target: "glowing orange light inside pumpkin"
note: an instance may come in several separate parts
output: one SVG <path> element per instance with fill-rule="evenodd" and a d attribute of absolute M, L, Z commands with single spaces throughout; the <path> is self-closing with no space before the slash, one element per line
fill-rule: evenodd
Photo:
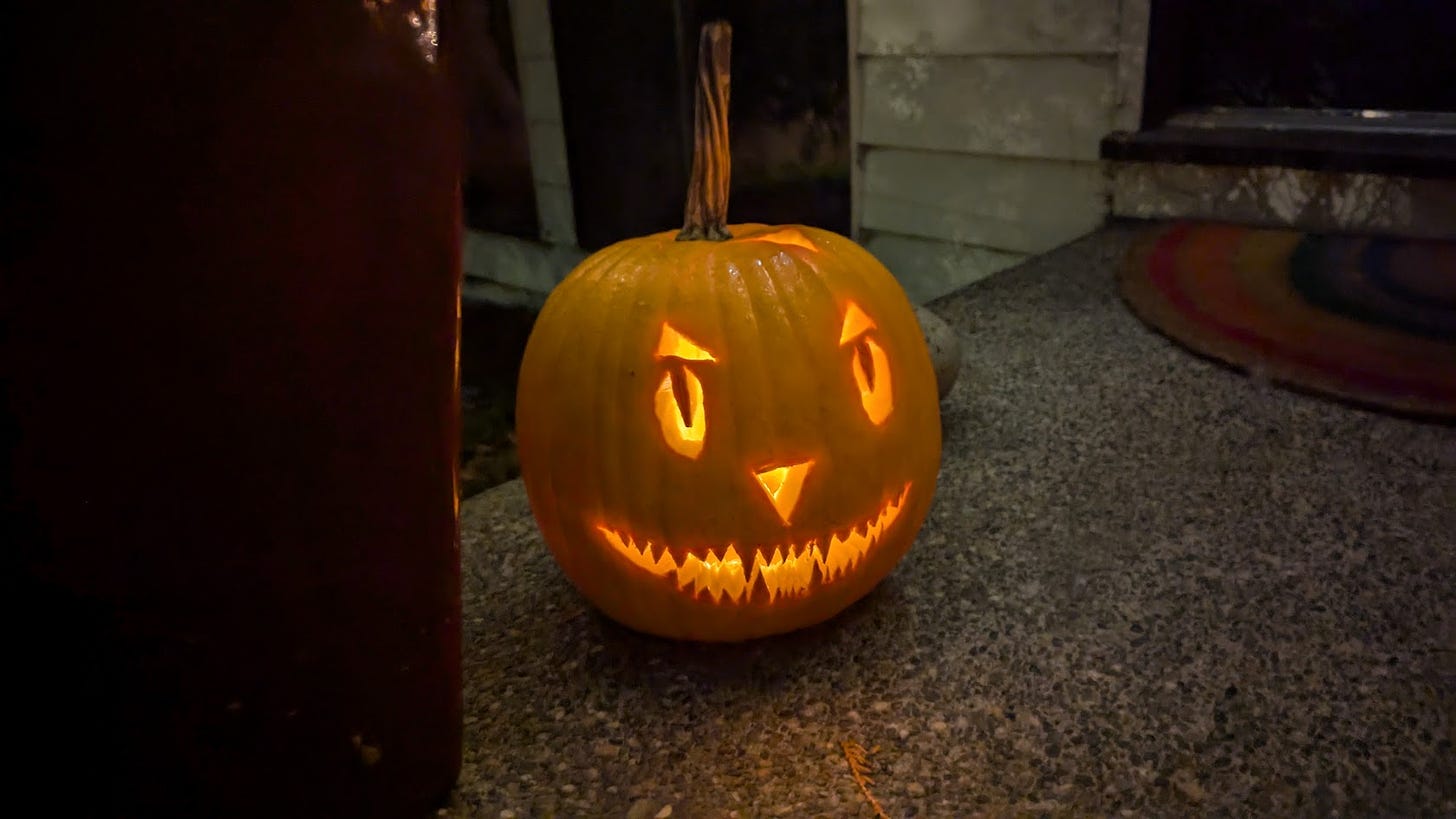
<path fill-rule="evenodd" d="M 853 302 L 848 302 L 846 308 L 839 342 L 841 346 L 853 345 L 852 373 L 860 394 L 862 405 L 871 422 L 879 426 L 887 419 L 893 408 L 893 398 L 890 369 L 887 354 L 881 346 L 869 333 L 877 328 L 873 320 Z"/>
<path fill-rule="evenodd" d="M 758 242 L 767 242 L 797 246 L 815 252 L 819 250 L 811 241 L 798 230 L 790 229 L 784 229 L 775 232 L 747 238 L 741 241 Z"/>
<path fill-rule="evenodd" d="M 869 318 L 867 314 L 853 302 L 847 302 L 839 342 L 842 347 L 857 337 L 877 327 L 873 320 Z"/>
<path fill-rule="evenodd" d="M 656 353 L 657 358 L 676 358 L 684 360 L 701 361 L 716 361 L 715 357 L 703 347 L 689 339 L 669 324 L 664 322 Z"/>
<path fill-rule="evenodd" d="M 895 524 L 911 491 L 908 482 L 897 494 L 882 504 L 869 518 L 824 537 L 742 549 L 732 543 L 695 551 L 676 558 L 682 552 L 666 544 L 636 540 L 629 532 L 606 524 L 596 526 L 613 551 L 640 569 L 657 576 L 674 578 L 678 588 L 695 596 L 703 591 L 716 603 L 742 604 L 766 593 L 769 603 L 781 596 L 800 597 L 807 595 L 817 580 L 820 585 L 837 582 L 856 567 Z"/>
<path fill-rule="evenodd" d="M 703 387 L 697 375 L 685 365 L 686 361 L 717 361 L 711 353 L 664 322 L 657 350 L 657 358 L 666 362 L 667 370 L 658 386 L 654 398 L 654 407 L 665 441 L 672 450 L 686 457 L 695 459 L 700 455 L 706 439 L 706 412 Z"/>
<path fill-rule="evenodd" d="M 754 473 L 759 484 L 768 496 L 775 510 L 786 525 L 790 523 L 792 513 L 798 502 L 807 475 L 814 463 L 811 459 L 798 463 L 763 469 Z"/>

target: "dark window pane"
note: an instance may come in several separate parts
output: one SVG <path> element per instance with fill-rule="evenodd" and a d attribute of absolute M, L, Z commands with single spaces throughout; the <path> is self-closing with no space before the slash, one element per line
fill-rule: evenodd
<path fill-rule="evenodd" d="M 1149 86 L 1170 82 L 1179 86 L 1177 107 L 1224 106 L 1456 111 L 1456 3 L 1444 0 L 1159 0 L 1154 5 L 1154 37 L 1160 29 L 1157 18 L 1176 19 L 1182 42 L 1172 55 L 1178 64 L 1149 64 Z"/>

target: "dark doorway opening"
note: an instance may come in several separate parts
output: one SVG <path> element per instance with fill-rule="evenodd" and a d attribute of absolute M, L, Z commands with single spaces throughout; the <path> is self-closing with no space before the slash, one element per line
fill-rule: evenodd
<path fill-rule="evenodd" d="M 1180 0 L 1154 0 L 1143 125 L 1155 127 L 1177 112 L 1215 107 L 1326 109 L 1456 113 L 1456 5 L 1446 0 L 1221 0 L 1217 3 Z"/>
<path fill-rule="evenodd" d="M 1244 165 L 1253 164 L 1419 176 L 1456 176 L 1456 3 L 1443 0 L 1152 0 L 1141 131 L 1110 135 L 1102 151 L 1108 158 Z"/>
<path fill-rule="evenodd" d="M 730 116 L 733 170 L 729 215 L 733 222 L 804 223 L 848 234 L 850 218 L 848 43 L 845 0 L 678 0 L 646 4 L 635 0 L 561 0 L 551 3 L 554 44 L 579 243 L 592 250 L 618 240 L 679 227 L 690 164 L 693 91 L 699 26 L 712 19 L 727 19 L 734 27 Z"/>
<path fill-rule="evenodd" d="M 465 174 L 462 184 L 463 217 L 468 228 L 534 239 L 539 235 L 536 202 L 508 0 L 461 0 L 446 7 L 447 15 L 441 20 L 442 37 L 450 40 L 466 133 L 465 150 Z"/>

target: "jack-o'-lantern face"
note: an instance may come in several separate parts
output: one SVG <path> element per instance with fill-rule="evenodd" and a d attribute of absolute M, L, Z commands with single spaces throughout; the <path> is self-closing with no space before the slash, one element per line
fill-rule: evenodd
<path fill-rule="evenodd" d="M 667 233 L 617 244 L 588 259 L 556 289 L 537 322 L 522 367 L 517 418 L 523 477 L 547 543 L 571 580 L 610 615 L 639 629 L 676 637 L 737 639 L 794 628 L 832 616 L 885 576 L 908 548 L 928 508 L 939 460 L 939 420 L 933 370 L 912 308 L 887 270 L 855 244 L 825 230 L 733 226 L 734 239 L 722 243 L 677 242 Z"/>

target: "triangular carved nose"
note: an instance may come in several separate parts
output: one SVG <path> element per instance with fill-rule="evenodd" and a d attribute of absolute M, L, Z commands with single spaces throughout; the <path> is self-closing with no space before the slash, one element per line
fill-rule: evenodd
<path fill-rule="evenodd" d="M 773 466 L 756 471 L 755 477 L 784 523 L 790 523 L 792 514 L 798 502 L 806 478 L 813 464 L 813 460 L 806 460 L 798 463 Z"/>

